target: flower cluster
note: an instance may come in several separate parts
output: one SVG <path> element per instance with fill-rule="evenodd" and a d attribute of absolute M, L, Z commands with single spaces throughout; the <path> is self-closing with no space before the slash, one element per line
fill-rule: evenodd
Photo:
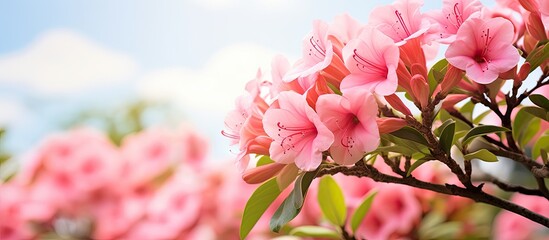
<path fill-rule="evenodd" d="M 45 238 L 101 239 L 216 239 L 220 236 L 238 236 L 238 223 L 233 220 L 241 215 L 246 200 L 254 189 L 239 177 L 238 171 L 225 163 L 207 161 L 207 141 L 188 126 L 177 129 L 151 128 L 125 137 L 120 146 L 116 146 L 102 133 L 92 129 L 82 128 L 52 135 L 46 138 L 39 147 L 27 155 L 24 167 L 11 179 L 0 185 L 0 240 L 40 239 Z M 258 229 L 256 236 L 266 235 Z"/>
<path fill-rule="evenodd" d="M 505 191 L 525 193 L 549 198 L 549 192 L 543 179 L 549 177 L 548 148 L 545 140 L 538 144 L 530 143 L 547 136 L 545 125 L 549 119 L 549 101 L 546 93 L 538 94 L 548 83 L 549 35 L 548 4 L 543 0 L 499 1 L 496 7 L 488 8 L 478 0 L 443 0 L 443 8 L 421 13 L 422 0 L 397 0 L 393 4 L 373 8 L 367 23 L 363 24 L 345 14 L 337 16 L 329 23 L 319 20 L 314 21 L 312 31 L 302 40 L 302 57 L 292 64 L 282 56 L 276 56 L 272 61 L 270 77 L 261 71 L 246 86 L 246 93 L 236 99 L 236 108 L 227 115 L 222 133 L 238 148 L 237 161 L 246 183 L 266 183 L 274 177 L 282 190 L 295 181 L 294 194 L 287 198 L 271 221 L 271 229 L 276 231 L 301 210 L 302 198 L 291 197 L 299 194 L 306 195 L 310 182 L 304 179 L 339 173 L 371 178 L 377 181 L 399 183 L 442 193 L 461 196 L 509 210 L 549 227 L 549 219 L 532 212 L 523 213 L 517 205 L 505 202 L 481 190 L 486 182 L 493 183 Z M 508 158 L 527 168 L 538 182 L 538 189 L 516 188 L 495 178 L 482 170 L 474 160 L 495 162 L 502 158 Z M 446 166 L 457 180 L 453 184 L 422 181 L 411 172 L 427 161 L 436 161 Z M 379 156 L 397 177 L 377 171 L 373 163 Z M 492 116 L 498 121 L 497 125 L 486 125 L 486 116 Z M 528 77 L 539 68 L 542 76 L 536 81 Z M 443 60 L 433 61 L 439 49 L 443 50 Z M 340 227 L 346 223 L 333 217 L 332 224 Z M 352 239 L 352 235 L 340 228 L 341 237 Z M 537 106 L 524 106 L 523 101 L 528 98 Z M 293 201 L 296 207 L 288 207 L 287 202 Z M 257 164 L 250 161 L 255 157 L 260 160 Z M 523 151 L 527 147 L 534 150 Z"/>

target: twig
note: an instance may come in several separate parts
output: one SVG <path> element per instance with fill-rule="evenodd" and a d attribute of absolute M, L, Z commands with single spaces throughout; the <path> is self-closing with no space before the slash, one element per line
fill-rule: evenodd
<path fill-rule="evenodd" d="M 465 188 L 450 184 L 442 185 L 421 181 L 411 176 L 405 177 L 396 177 L 382 173 L 372 166 L 364 164 L 363 161 L 359 161 L 356 165 L 351 167 L 343 166 L 337 166 L 321 169 L 319 172 L 318 177 L 328 174 L 333 175 L 340 173 L 350 176 L 363 177 L 367 177 L 379 182 L 392 183 L 401 184 L 449 195 L 455 195 L 471 199 L 477 202 L 481 202 L 501 208 L 525 217 L 546 227 L 549 227 L 549 219 L 541 215 L 513 203 L 488 194 L 482 190 L 482 185 L 476 188 Z"/>

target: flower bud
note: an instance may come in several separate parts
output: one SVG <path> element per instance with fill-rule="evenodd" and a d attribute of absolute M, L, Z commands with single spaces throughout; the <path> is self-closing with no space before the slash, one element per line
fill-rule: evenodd
<path fill-rule="evenodd" d="M 265 165 L 250 169 L 245 171 L 242 177 L 245 182 L 249 184 L 258 184 L 263 182 L 273 177 L 277 174 L 284 168 L 285 164 L 275 163 L 270 163 L 272 164 Z"/>
<path fill-rule="evenodd" d="M 521 5 L 528 11 L 534 13 L 538 13 L 539 11 L 538 9 L 539 7 L 536 0 L 518 0 Z"/>
<path fill-rule="evenodd" d="M 405 115 L 412 115 L 410 110 L 409 109 L 396 94 L 392 94 L 392 95 L 385 96 L 385 100 L 396 110 L 404 114 Z"/>
<path fill-rule="evenodd" d="M 515 79 L 515 82 L 519 83 L 525 80 L 528 76 L 529 75 L 531 66 L 529 62 L 525 62 L 521 67 Z"/>
<path fill-rule="evenodd" d="M 412 76 L 403 62 L 404 61 L 399 61 L 399 64 L 396 71 L 398 79 L 398 85 L 403 88 L 408 92 L 412 91 L 411 90 L 410 81 Z"/>
<path fill-rule="evenodd" d="M 412 77 L 411 81 L 411 85 L 412 93 L 411 93 L 414 97 L 420 104 L 421 107 L 423 108 L 427 106 L 429 101 L 429 91 L 430 93 L 429 87 L 424 77 L 418 74 L 417 74 Z"/>
<path fill-rule="evenodd" d="M 540 15 L 530 13 L 526 19 L 526 23 L 525 23 L 527 31 L 531 34 L 532 37 L 539 41 L 548 39 L 547 38 L 544 26 L 541 20 L 541 19 Z"/>
<path fill-rule="evenodd" d="M 386 133 L 390 133 L 398 130 L 402 128 L 407 125 L 406 121 L 404 119 L 398 118 L 380 118 L 376 119 L 376 123 L 377 121 L 379 131 L 381 134 Z"/>
<path fill-rule="evenodd" d="M 463 72 L 461 69 L 457 68 L 450 64 L 448 64 L 447 69 L 447 71 L 440 85 L 441 85 L 441 91 L 444 95 L 448 94 L 451 89 L 459 83 L 462 79 Z"/>

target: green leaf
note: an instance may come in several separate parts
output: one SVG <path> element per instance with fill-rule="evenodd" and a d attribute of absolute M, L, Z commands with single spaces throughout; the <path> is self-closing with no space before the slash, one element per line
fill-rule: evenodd
<path fill-rule="evenodd" d="M 412 149 L 408 148 L 404 146 L 398 145 L 394 145 L 392 146 L 381 146 L 377 148 L 375 152 L 380 152 L 387 153 L 391 152 L 396 153 L 400 153 L 406 156 L 410 156 L 416 152 Z"/>
<path fill-rule="evenodd" d="M 441 134 L 445 127 L 449 125 L 451 123 L 455 123 L 455 122 L 452 118 L 446 120 L 441 124 L 442 125 L 434 130 L 435 135 L 440 137 Z"/>
<path fill-rule="evenodd" d="M 448 63 L 447 59 L 442 59 L 433 65 L 429 71 L 428 76 L 428 80 L 430 89 L 430 93 L 433 93 L 434 90 L 439 83 L 443 80 L 446 70 Z"/>
<path fill-rule="evenodd" d="M 545 109 L 537 107 L 532 106 L 528 106 L 523 108 L 524 110 L 534 116 L 546 121 L 549 121 L 549 113 Z"/>
<path fill-rule="evenodd" d="M 410 127 L 404 127 L 400 129 L 389 134 L 399 138 L 408 140 L 427 146 L 429 145 L 427 141 L 420 132 Z"/>
<path fill-rule="evenodd" d="M 473 113 L 475 106 L 475 105 L 472 101 L 468 100 L 460 109 L 459 112 L 467 119 L 471 122 L 473 121 Z"/>
<path fill-rule="evenodd" d="M 263 155 L 263 156 L 260 157 L 257 162 L 256 167 L 257 167 L 273 163 L 275 162 L 268 156 Z"/>
<path fill-rule="evenodd" d="M 502 132 L 510 131 L 509 129 L 502 127 L 490 125 L 482 125 L 471 129 L 464 137 L 462 141 L 463 145 L 465 145 L 472 140 L 477 137 L 489 134 L 491 133 Z"/>
<path fill-rule="evenodd" d="M 410 176 L 413 171 L 420 166 L 425 163 L 431 160 L 435 160 L 435 158 L 429 155 L 417 160 L 411 165 L 409 170 L 407 172 L 407 176 Z"/>
<path fill-rule="evenodd" d="M 546 152 L 548 152 L 549 150 L 549 131 L 545 131 L 547 132 L 542 136 L 535 142 L 533 147 L 532 150 L 532 159 L 534 159 L 534 160 L 541 156 L 542 152 L 542 150 Z"/>
<path fill-rule="evenodd" d="M 549 162 L 549 158 L 548 153 L 546 150 L 542 149 L 540 149 L 540 153 L 543 163 L 546 164 Z"/>
<path fill-rule="evenodd" d="M 332 239 L 340 239 L 341 237 L 337 232 L 331 229 L 326 228 L 317 226 L 300 226 L 291 230 L 289 234 L 294 236 L 303 237 L 323 238 Z"/>
<path fill-rule="evenodd" d="M 453 122 L 444 127 L 442 131 L 439 141 L 440 146 L 449 156 L 450 154 L 450 150 L 453 143 L 454 138 L 455 134 L 455 126 L 456 126 L 455 122 Z"/>
<path fill-rule="evenodd" d="M 370 191 L 359 206 L 358 206 L 352 216 L 351 221 L 351 227 L 354 233 L 357 230 L 361 223 L 371 207 L 373 201 L 377 193 L 377 191 Z"/>
<path fill-rule="evenodd" d="M 276 211 L 272 217 L 269 224 L 270 228 L 273 232 L 277 232 L 287 223 L 297 216 L 301 210 L 306 195 L 309 187 L 312 181 L 316 177 L 317 171 L 307 172 L 297 178 L 295 183 L 294 188 L 290 194 L 283 202 Z"/>
<path fill-rule="evenodd" d="M 547 111 L 549 111 L 549 101 L 545 96 L 538 94 L 532 94 L 534 95 L 530 95 L 529 98 L 533 103 L 540 107 L 541 107 Z"/>
<path fill-rule="evenodd" d="M 281 193 L 281 189 L 279 189 L 276 178 L 274 178 L 264 183 L 256 189 L 247 202 L 244 210 L 240 227 L 240 239 L 244 239 L 250 232 L 257 222 L 267 209 Z"/>
<path fill-rule="evenodd" d="M 333 224 L 337 226 L 344 226 L 346 218 L 346 207 L 344 198 L 342 190 L 332 176 L 326 175 L 320 180 L 319 184 L 318 193 L 317 197 L 320 208 L 325 217 Z"/>
<path fill-rule="evenodd" d="M 476 117 L 473 120 L 473 124 L 474 124 L 478 125 L 486 116 L 492 112 L 491 110 L 487 110 L 480 114 Z"/>
<path fill-rule="evenodd" d="M 487 162 L 496 162 L 498 161 L 497 156 L 485 149 L 482 149 L 475 152 L 466 154 L 464 157 L 465 160 L 470 161 L 473 159 L 478 159 Z"/>
<path fill-rule="evenodd" d="M 530 63 L 530 73 L 534 70 L 539 66 L 547 59 L 549 58 L 549 43 L 547 43 L 535 49 L 527 56 L 526 61 Z"/>
<path fill-rule="evenodd" d="M 513 122 L 513 128 L 512 133 L 513 137 L 516 141 L 520 147 L 525 147 L 526 144 L 536 135 L 539 130 L 540 126 L 540 119 L 533 116 L 527 109 L 529 107 L 525 107 L 520 109 L 516 115 Z"/>

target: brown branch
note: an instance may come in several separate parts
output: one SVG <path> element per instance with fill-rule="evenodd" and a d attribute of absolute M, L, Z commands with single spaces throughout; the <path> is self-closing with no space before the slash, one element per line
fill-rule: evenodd
<path fill-rule="evenodd" d="M 496 197 L 482 191 L 482 185 L 475 188 L 465 188 L 450 184 L 442 185 L 421 181 L 411 176 L 407 177 L 396 177 L 382 173 L 372 166 L 364 164 L 364 161 L 359 161 L 356 165 L 351 167 L 343 166 L 337 166 L 326 168 L 319 170 L 318 177 L 328 174 L 333 175 L 339 173 L 350 176 L 363 177 L 367 177 L 372 179 L 377 182 L 394 183 L 429 190 L 443 194 L 460 196 L 471 199 L 475 201 L 484 203 L 504 209 L 522 216 L 540 224 L 546 227 L 549 227 L 549 219 L 541 215 L 513 203 Z"/>
<path fill-rule="evenodd" d="M 543 195 L 539 189 L 534 189 L 526 188 L 522 186 L 513 185 L 503 182 L 496 178 L 490 175 L 488 181 L 499 187 L 502 190 L 508 192 L 515 192 L 527 195 L 542 196 L 543 198 Z"/>

